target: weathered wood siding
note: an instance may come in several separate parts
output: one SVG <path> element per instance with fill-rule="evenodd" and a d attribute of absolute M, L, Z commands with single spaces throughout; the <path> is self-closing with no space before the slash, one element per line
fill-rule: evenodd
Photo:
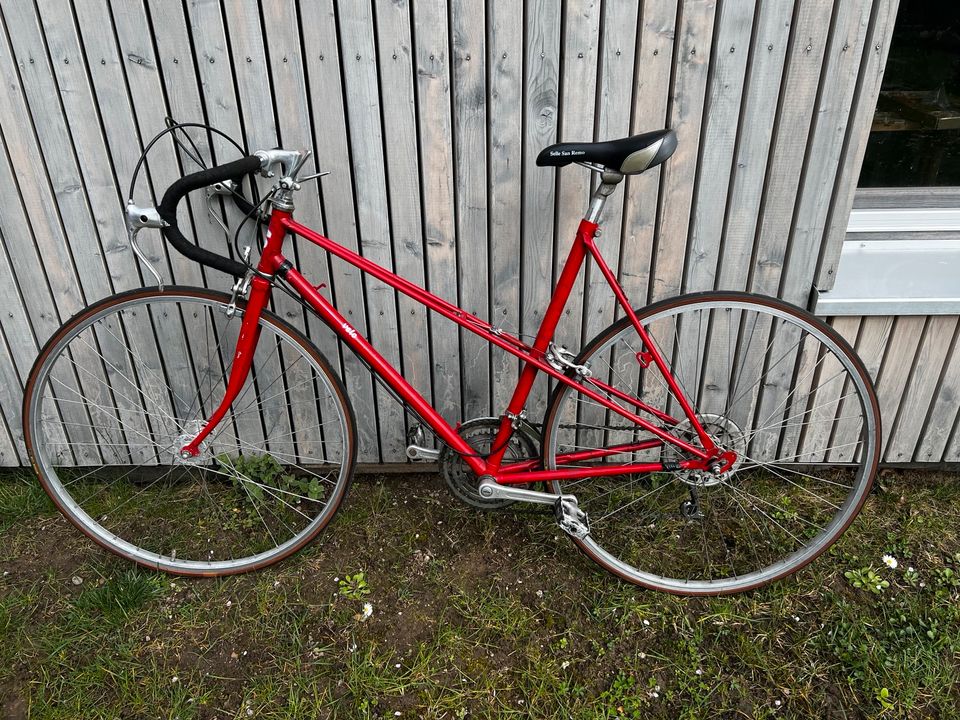
<path fill-rule="evenodd" d="M 134 164 L 144 143 L 163 126 L 164 116 L 211 122 L 254 148 L 281 145 L 312 148 L 328 176 L 301 195 L 299 216 L 345 244 L 471 311 L 526 335 L 535 332 L 590 189 L 586 169 L 538 169 L 532 161 L 543 146 L 557 141 L 603 139 L 669 126 L 679 133 L 679 151 L 665 166 L 628 180 L 607 211 L 602 246 L 638 305 L 681 292 L 715 288 L 756 290 L 806 305 L 814 283 L 828 287 L 851 203 L 898 0 L 503 0 L 310 0 L 258 3 L 235 0 L 53 0 L 36 3 L 0 0 L 0 128 L 3 156 L 0 160 L 0 301 L 0 463 L 24 463 L 19 406 L 23 384 L 39 348 L 63 320 L 91 301 L 145 282 L 125 239 L 121 211 Z M 500 413 L 517 374 L 517 362 L 352 269 L 301 246 L 296 258 L 310 276 L 328 284 L 353 321 L 450 420 Z M 957 317 L 837 319 L 879 381 L 889 461 L 960 461 L 956 423 L 960 381 Z M 400 461 L 406 425 L 403 411 L 329 332 L 280 295 L 277 308 L 295 318 L 344 372 L 360 421 L 363 461 Z M 574 349 L 614 319 L 612 297 L 595 273 L 579 283 L 560 328 L 561 341 Z M 156 236 L 144 239 L 170 279 L 225 288 L 227 279 L 167 253 Z M 145 202 L 189 167 L 169 143 L 160 147 L 136 199 Z M 226 241 L 198 198 L 182 218 L 205 248 L 225 248 Z M 545 404 L 541 396 L 528 407 L 534 419 Z M 229 157 L 225 144 L 211 149 L 221 161 Z"/>

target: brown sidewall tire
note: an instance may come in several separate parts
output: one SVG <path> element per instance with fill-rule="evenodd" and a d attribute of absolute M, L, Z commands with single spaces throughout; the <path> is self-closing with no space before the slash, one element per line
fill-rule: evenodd
<path fill-rule="evenodd" d="M 847 519 L 819 550 L 807 559 L 763 581 L 729 590 L 686 592 L 663 587 L 628 576 L 610 564 L 581 539 L 570 536 L 580 550 L 591 560 L 626 582 L 650 589 L 682 596 L 714 596 L 746 592 L 769 584 L 797 572 L 822 555 L 842 535 L 857 516 L 870 493 L 882 452 L 882 420 L 874 385 L 860 358 L 846 340 L 830 326 L 805 310 L 777 298 L 733 291 L 710 291 L 683 295 L 663 300 L 635 311 L 641 323 L 649 316 L 681 306 L 720 300 L 747 302 L 783 311 L 815 326 L 834 341 L 850 360 L 853 366 L 862 378 L 876 419 L 875 441 L 877 449 L 871 466 L 864 475 L 865 488 L 859 501 Z M 558 384 L 551 396 L 544 416 L 541 442 L 543 467 L 548 468 L 549 432 L 555 413 L 559 411 L 565 385 Z M 630 325 L 630 318 L 624 317 L 593 338 L 579 354 L 574 362 L 580 365 L 601 345 Z M 550 481 L 550 492 L 561 493 L 561 484 L 557 481 Z"/>
<path fill-rule="evenodd" d="M 232 298 L 229 294 L 197 287 L 170 285 L 160 291 L 156 288 L 141 288 L 113 295 L 85 308 L 65 322 L 45 344 L 32 368 L 25 387 L 22 409 L 22 420 L 25 446 L 34 471 L 44 490 L 64 516 L 76 527 L 104 549 L 147 568 L 181 576 L 206 577 L 219 577 L 258 570 L 281 561 L 301 550 L 314 540 L 336 515 L 347 494 L 352 481 L 357 455 L 357 438 L 355 416 L 351 403 L 341 379 L 318 349 L 298 330 L 270 311 L 265 309 L 261 315 L 267 322 L 299 345 L 318 365 L 328 377 L 344 411 L 346 426 L 345 438 L 350 444 L 344 459 L 345 470 L 344 481 L 338 485 L 338 495 L 329 502 L 335 503 L 327 518 L 285 551 L 262 561 L 225 570 L 207 571 L 158 566 L 114 547 L 93 534 L 69 512 L 49 484 L 36 460 L 31 426 L 30 407 L 38 373 L 50 354 L 62 338 L 89 318 L 113 306 L 137 299 L 175 295 L 228 304 Z M 238 308 L 243 310 L 247 302 L 239 297 L 236 302 Z"/>

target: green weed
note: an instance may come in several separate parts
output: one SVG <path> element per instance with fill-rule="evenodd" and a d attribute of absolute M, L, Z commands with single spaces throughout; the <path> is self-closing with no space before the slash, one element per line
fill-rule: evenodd
<path fill-rule="evenodd" d="M 853 587 L 866 590 L 871 593 L 876 594 L 880 594 L 886 590 L 890 585 L 889 581 L 883 578 L 875 572 L 872 568 L 866 567 L 847 571 L 843 574 Z"/>
<path fill-rule="evenodd" d="M 358 572 L 352 575 L 347 575 L 338 582 L 339 590 L 340 595 L 351 600 L 360 601 L 371 593 L 370 589 L 363 572 Z"/>

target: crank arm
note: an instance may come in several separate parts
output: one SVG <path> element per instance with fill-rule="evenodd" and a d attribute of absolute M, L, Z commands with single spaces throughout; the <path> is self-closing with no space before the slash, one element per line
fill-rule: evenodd
<path fill-rule="evenodd" d="M 407 446 L 406 451 L 407 457 L 411 460 L 417 460 L 430 462 L 434 462 L 438 460 L 440 455 L 440 451 L 436 449 L 419 446 L 419 445 L 412 444 Z"/>
<path fill-rule="evenodd" d="M 563 531 L 572 536 L 581 539 L 590 534 L 589 521 L 586 513 L 579 509 L 576 497 L 572 495 L 564 495 L 534 491 L 516 487 L 498 484 L 491 476 L 483 476 L 478 487 L 480 496 L 486 499 L 501 499 L 550 505 L 554 507 L 555 516 L 559 525 Z"/>
<path fill-rule="evenodd" d="M 499 484 L 491 476 L 483 476 L 480 481 L 478 488 L 479 493 L 482 498 L 491 500 L 498 499 L 554 505 L 561 499 L 561 495 L 557 494 L 535 491 L 513 486 Z"/>

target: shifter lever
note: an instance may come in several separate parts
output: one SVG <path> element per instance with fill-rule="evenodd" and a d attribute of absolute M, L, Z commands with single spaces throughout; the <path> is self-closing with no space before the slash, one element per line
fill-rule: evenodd
<path fill-rule="evenodd" d="M 330 174 L 330 171 L 322 171 L 324 172 L 319 172 L 301 179 L 297 180 L 298 184 L 301 184 L 311 180 L 317 179 Z"/>

